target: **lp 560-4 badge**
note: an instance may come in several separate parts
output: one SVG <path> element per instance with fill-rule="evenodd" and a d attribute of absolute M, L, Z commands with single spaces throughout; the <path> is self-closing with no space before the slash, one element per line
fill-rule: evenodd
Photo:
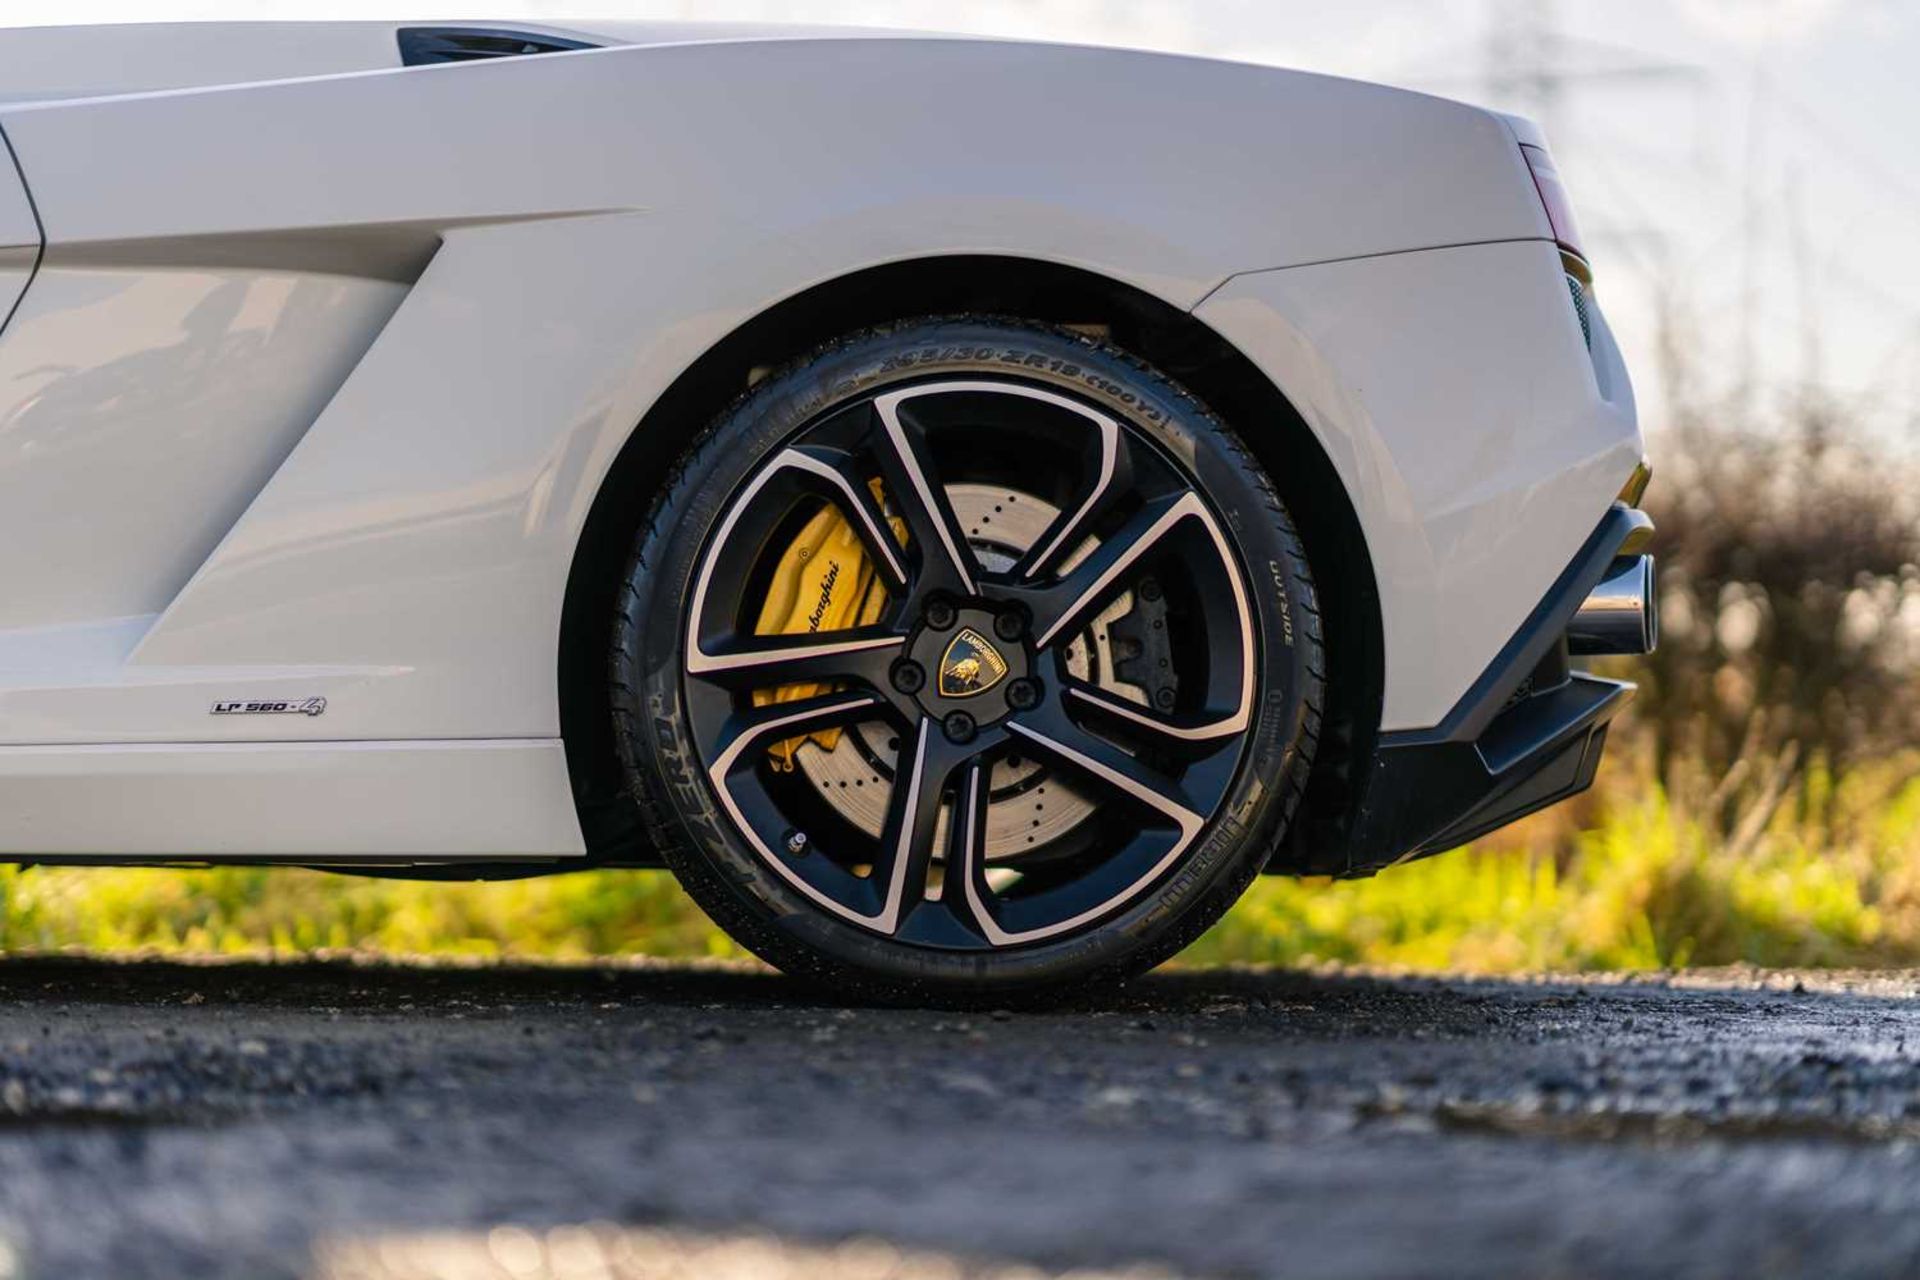
<path fill-rule="evenodd" d="M 325 712 L 328 702 L 323 696 L 295 700 L 218 700 L 212 705 L 211 715 L 295 714 L 317 716 Z"/>

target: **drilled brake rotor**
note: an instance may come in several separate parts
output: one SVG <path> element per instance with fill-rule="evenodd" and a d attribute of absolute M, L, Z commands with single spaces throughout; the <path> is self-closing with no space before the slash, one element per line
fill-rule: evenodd
<path fill-rule="evenodd" d="M 986 857 L 1002 863 L 1042 848 L 1072 832 L 1094 812 L 1094 800 L 1069 779 L 1026 757 L 1012 754 L 995 762 L 991 775 L 991 800 L 985 825 Z M 796 760 L 801 772 L 844 819 L 869 835 L 879 838 L 885 821 L 898 747 L 897 732 L 883 721 L 853 725 L 829 751 L 811 739 L 798 750 Z M 991 573 L 1006 570 L 1043 535 L 1060 514 L 1058 508 L 1030 494 L 1005 487 L 958 483 L 946 487 L 947 497 L 981 565 Z M 1066 660 L 1071 674 L 1143 706 L 1148 700 L 1142 688 L 1118 679 L 1110 624 L 1130 614 L 1135 604 L 1131 593 L 1122 594 L 1067 647 Z M 942 810 L 934 848 L 945 849 L 949 805 Z M 1062 573 L 1077 563 L 1096 545 L 1090 540 L 1064 561 Z"/>

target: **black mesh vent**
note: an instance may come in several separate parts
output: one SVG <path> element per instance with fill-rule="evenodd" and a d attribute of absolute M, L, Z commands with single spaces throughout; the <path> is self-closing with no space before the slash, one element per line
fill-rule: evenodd
<path fill-rule="evenodd" d="M 1582 330 L 1584 340 L 1588 350 L 1592 351 L 1592 323 L 1589 310 L 1590 306 L 1586 285 L 1577 277 L 1569 273 L 1566 278 L 1575 312 Z"/>
<path fill-rule="evenodd" d="M 477 61 L 594 48 L 592 44 L 551 36 L 496 28 L 410 27 L 398 29 L 397 36 L 402 64 L 409 67 L 454 62 Z"/>

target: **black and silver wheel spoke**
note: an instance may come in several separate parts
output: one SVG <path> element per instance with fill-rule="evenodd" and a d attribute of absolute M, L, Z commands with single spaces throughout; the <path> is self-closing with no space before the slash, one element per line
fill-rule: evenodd
<path fill-rule="evenodd" d="M 762 707 L 731 717 L 711 745 L 713 758 L 708 774 L 724 795 L 730 791 L 725 780 L 741 767 L 747 754 L 773 740 L 842 726 L 861 716 L 882 710 L 884 703 L 875 695 L 857 692 L 829 694 L 799 701 Z"/>
<path fill-rule="evenodd" d="M 729 817 L 765 863 L 812 901 L 851 922 L 891 933 L 898 914 L 866 878 L 857 876 L 824 857 L 814 857 L 805 829 L 792 826 L 780 804 L 769 791 L 755 760 L 761 749 L 779 739 L 844 726 L 881 710 L 881 700 L 870 694 L 833 694 L 796 703 L 776 705 L 731 718 L 708 769 L 709 779 Z"/>
<path fill-rule="evenodd" d="M 906 638 L 896 634 L 861 634 L 840 632 L 823 639 L 811 636 L 755 636 L 719 647 L 717 653 L 695 648 L 687 657 L 688 673 L 709 682 L 741 689 L 771 688 L 791 684 L 856 680 L 876 688 L 883 686 L 890 662 L 902 651 Z"/>
<path fill-rule="evenodd" d="M 980 568 L 947 498 L 938 470 L 932 465 L 908 406 L 913 399 L 928 392 L 916 389 L 879 396 L 873 406 L 880 423 L 879 459 L 893 505 L 908 525 L 910 537 L 922 552 L 920 591 L 945 590 L 970 595 L 979 591 Z"/>
<path fill-rule="evenodd" d="M 1069 682 L 1065 692 L 1071 708 L 1087 711 L 1115 725 L 1130 736 L 1141 737 L 1163 748 L 1184 749 L 1209 746 L 1244 731 L 1249 721 L 1251 707 L 1243 703 L 1228 713 L 1196 716 L 1173 716 L 1117 696 L 1089 683 Z"/>
<path fill-rule="evenodd" d="M 977 753 L 971 748 L 949 743 L 933 720 L 922 719 L 910 741 L 903 742 L 885 826 L 879 844 L 880 853 L 871 873 L 876 885 L 884 887 L 883 909 L 873 926 L 881 932 L 895 934 L 904 920 L 925 898 L 936 853 L 935 842 L 943 797 L 956 771 Z"/>
<path fill-rule="evenodd" d="M 1032 616 L 1037 645 L 1044 648 L 1069 633 L 1122 588 L 1124 576 L 1159 545 L 1182 521 L 1205 517 L 1205 509 L 1197 495 L 1190 492 L 1151 499 L 1070 572 L 1051 587 L 1028 594 L 1026 602 Z"/>
<path fill-rule="evenodd" d="M 749 588 L 755 541 L 777 526 L 780 517 L 803 497 L 827 501 L 855 530 L 879 579 L 889 592 L 905 592 L 908 573 L 898 545 L 873 495 L 842 451 L 824 448 L 789 447 L 778 452 L 737 498 L 722 519 L 691 588 L 686 668 L 695 677 L 738 688 L 759 688 L 791 683 L 855 678 L 882 687 L 886 665 L 898 651 L 905 637 L 876 628 L 792 636 L 755 636 L 734 616 Z"/>
<path fill-rule="evenodd" d="M 1080 727 L 1056 717 L 1036 725 L 1017 719 L 1007 725 L 1010 732 L 1043 754 L 1054 757 L 1105 785 L 1123 801 L 1132 801 L 1176 828 L 1187 841 L 1205 824 L 1206 815 L 1198 811 L 1177 781 Z"/>
<path fill-rule="evenodd" d="M 821 484 L 822 492 L 851 522 L 888 591 L 902 592 L 908 587 L 908 573 L 899 542 L 893 535 L 884 512 L 869 487 L 861 481 L 851 457 L 843 451 L 817 447 L 788 448 L 775 459 L 775 466 L 788 466 Z"/>
<path fill-rule="evenodd" d="M 942 900 L 951 903 L 962 915 L 965 926 L 979 933 L 990 945 L 1004 945 L 1009 939 L 988 905 L 992 892 L 986 877 L 986 820 L 991 798 L 990 767 L 977 756 L 960 771 L 954 797 L 952 832 L 942 891 Z"/>
<path fill-rule="evenodd" d="M 971 861 L 961 868 L 963 890 L 974 927 L 994 946 L 1009 946 L 1047 940 L 1114 913 L 1157 880 L 1186 853 L 1207 821 L 1176 781 L 1076 727 L 1056 721 L 1042 730 L 1011 722 L 1009 732 L 1023 747 L 1064 765 L 1117 800 L 1120 808 L 1136 816 L 1108 856 L 1082 876 L 1023 896 L 997 896 L 987 884 L 982 860 Z"/>
<path fill-rule="evenodd" d="M 1079 408 L 1090 429 L 1082 450 L 1083 485 L 1072 506 L 1064 510 L 1047 531 L 1022 558 L 1011 576 L 1024 583 L 1041 578 L 1067 559 L 1087 539 L 1113 505 L 1131 489 L 1133 481 L 1132 446 L 1117 422 L 1107 415 Z"/>

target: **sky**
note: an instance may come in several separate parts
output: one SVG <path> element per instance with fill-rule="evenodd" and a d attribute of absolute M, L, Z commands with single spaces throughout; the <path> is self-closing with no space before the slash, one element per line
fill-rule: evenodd
<path fill-rule="evenodd" d="M 1837 397 L 1864 432 L 1908 448 L 1920 446 L 1920 257 L 1911 242 L 1920 221 L 1920 0 L 1348 0 L 973 0 L 508 0 L 5 0 L 0 24 L 241 18 L 444 18 L 689 17 L 830 22 L 971 32 L 1176 50 L 1379 80 L 1523 112 L 1545 123 L 1586 232 L 1601 298 L 1633 367 L 1645 417 L 1656 429 L 1663 419 L 1662 342 L 1696 353 L 1696 374 L 1724 412 L 1764 422 L 1811 386 Z"/>

